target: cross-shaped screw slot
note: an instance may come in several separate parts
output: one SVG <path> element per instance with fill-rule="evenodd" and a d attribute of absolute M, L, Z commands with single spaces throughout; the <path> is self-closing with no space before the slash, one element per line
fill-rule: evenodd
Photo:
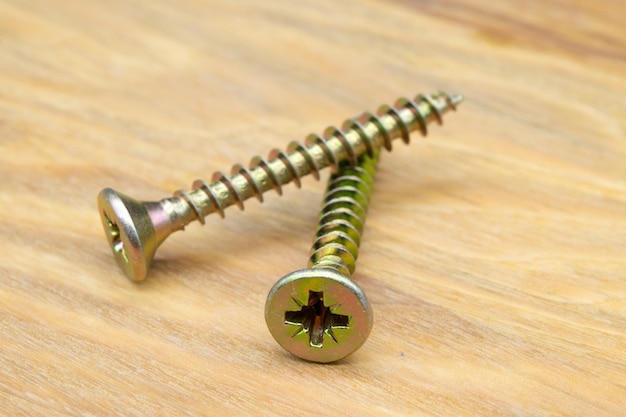
<path fill-rule="evenodd" d="M 123 243 L 120 231 L 119 226 L 109 218 L 107 214 L 103 212 L 103 216 L 105 221 L 108 228 L 108 232 L 111 239 L 111 246 L 115 254 L 120 254 L 125 261 L 128 262 L 128 258 L 124 249 L 124 243 Z"/>
<path fill-rule="evenodd" d="M 305 305 L 295 298 L 292 298 L 295 303 L 302 308 L 298 311 L 289 311 L 285 312 L 285 324 L 299 327 L 292 337 L 305 333 L 309 334 L 309 344 L 311 347 L 322 348 L 324 344 L 324 335 L 328 335 L 333 339 L 335 343 L 339 343 L 334 333 L 334 329 L 349 329 L 350 317 L 346 315 L 336 314 L 332 311 L 337 309 L 339 305 L 326 306 L 324 303 L 324 295 L 323 291 L 319 292 L 309 290 L 308 302 Z"/>

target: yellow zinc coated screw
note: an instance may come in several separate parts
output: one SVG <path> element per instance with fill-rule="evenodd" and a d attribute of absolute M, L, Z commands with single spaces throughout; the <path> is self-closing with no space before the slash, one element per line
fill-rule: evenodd
<path fill-rule="evenodd" d="M 223 217 L 225 208 L 235 205 L 243 209 L 243 202 L 253 196 L 263 202 L 263 192 L 274 189 L 281 195 L 283 185 L 293 182 L 299 187 L 301 178 L 309 174 L 319 179 L 319 171 L 330 166 L 336 171 L 339 164 L 346 161 L 354 166 L 361 155 L 366 154 L 372 157 L 376 149 L 384 146 L 387 150 L 391 150 L 393 140 L 400 138 L 408 145 L 410 132 L 417 130 L 426 135 L 427 125 L 433 121 L 442 122 L 442 115 L 455 108 L 464 98 L 460 95 L 450 96 L 442 92 L 429 95 L 418 95 L 414 100 L 398 99 L 393 107 L 382 105 L 375 114 L 365 113 L 358 118 L 346 120 L 341 129 L 328 127 L 322 136 L 309 135 L 304 144 L 292 141 L 285 152 L 275 149 L 271 151 L 267 160 L 257 156 L 252 159 L 248 169 L 240 164 L 233 165 L 230 176 L 220 172 L 215 173 L 210 184 L 200 179 L 194 182 L 192 191 L 178 190 L 172 197 L 153 202 L 142 202 L 109 188 L 102 190 L 98 196 L 98 207 L 108 242 L 118 263 L 130 280 L 139 281 L 145 279 L 156 250 L 171 233 L 180 230 L 195 219 L 204 224 L 204 217 L 215 212 Z"/>

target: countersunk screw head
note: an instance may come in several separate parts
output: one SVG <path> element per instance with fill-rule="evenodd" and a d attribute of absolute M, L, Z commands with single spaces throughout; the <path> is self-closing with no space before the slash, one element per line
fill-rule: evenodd
<path fill-rule="evenodd" d="M 143 203 L 108 188 L 101 191 L 98 196 L 98 206 L 104 230 L 109 244 L 118 263 L 128 277 L 136 281 L 142 280 L 146 275 L 150 263 L 158 246 L 156 230 L 150 216 L 147 206 Z"/>
<path fill-rule="evenodd" d="M 369 335 L 373 324 L 373 315 L 371 307 L 362 289 L 354 282 L 334 269 L 326 268 L 314 268 L 295 271 L 280 279 L 269 292 L 265 307 L 265 319 L 272 336 L 285 349 L 298 357 L 311 361 L 325 363 L 336 361 L 352 353 L 362 345 Z"/>

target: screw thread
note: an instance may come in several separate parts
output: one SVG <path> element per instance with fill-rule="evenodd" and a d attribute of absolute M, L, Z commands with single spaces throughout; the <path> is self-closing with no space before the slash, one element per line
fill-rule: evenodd
<path fill-rule="evenodd" d="M 308 268 L 332 268 L 349 277 L 354 272 L 367 212 L 371 195 L 380 153 L 379 149 L 375 149 L 373 158 L 366 154 L 362 155 L 357 161 L 357 165 L 353 166 L 346 162 L 340 165 L 339 171 L 331 175 L 323 201 L 318 224 L 315 241 L 312 247 L 308 264 Z"/>
<path fill-rule="evenodd" d="M 461 95 L 450 96 L 441 91 L 430 96 L 418 95 L 413 101 L 402 97 L 391 107 L 383 104 L 375 114 L 367 112 L 356 118 L 346 120 L 340 129 L 331 126 L 325 130 L 322 136 L 312 134 L 307 137 L 304 143 L 292 142 L 288 145 L 286 152 L 276 149 L 272 150 L 267 159 L 257 156 L 251 159 L 248 169 L 241 164 L 233 165 L 229 175 L 219 171 L 214 173 L 210 184 L 202 180 L 197 180 L 192 184 L 193 191 L 180 190 L 174 193 L 174 197 L 162 200 L 163 206 L 168 212 L 174 230 L 181 229 L 192 221 L 197 220 L 204 224 L 204 217 L 216 211 L 222 218 L 227 207 L 236 205 L 243 210 L 245 200 L 254 197 L 263 202 L 263 193 L 272 189 L 282 195 L 282 186 L 292 182 L 299 188 L 301 178 L 311 173 L 318 180 L 319 171 L 330 166 L 335 173 L 338 166 L 345 161 L 352 165 L 356 164 L 358 158 L 363 154 L 373 157 L 375 150 L 383 146 L 388 150 L 392 150 L 392 141 L 400 137 L 407 145 L 410 141 L 409 133 L 418 129 L 424 137 L 427 133 L 427 125 L 433 121 L 442 122 L 442 115 L 455 108 L 463 99 Z"/>

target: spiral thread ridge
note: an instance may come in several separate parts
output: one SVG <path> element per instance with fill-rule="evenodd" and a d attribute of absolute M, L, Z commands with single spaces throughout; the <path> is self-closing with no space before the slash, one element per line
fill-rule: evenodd
<path fill-rule="evenodd" d="M 274 189 L 280 196 L 283 185 L 293 182 L 297 187 L 301 187 L 301 178 L 309 174 L 319 180 L 319 171 L 329 166 L 336 173 L 340 165 L 348 164 L 354 166 L 362 155 L 367 155 L 370 159 L 374 157 L 381 146 L 392 151 L 392 141 L 399 138 L 407 145 L 410 141 L 410 133 L 417 130 L 426 137 L 428 124 L 434 121 L 442 124 L 442 115 L 455 108 L 463 99 L 461 95 L 450 96 L 442 91 L 429 96 L 425 95 L 417 95 L 413 100 L 404 98 L 398 99 L 393 106 L 381 105 L 375 114 L 366 112 L 355 118 L 346 120 L 340 129 L 331 126 L 325 130 L 322 136 L 310 134 L 303 143 L 291 142 L 285 151 L 275 149 L 270 152 L 267 159 L 257 156 L 252 158 L 247 168 L 241 164 L 234 165 L 228 175 L 218 171 L 213 175 L 211 184 L 197 179 L 193 184 L 191 193 L 179 189 L 174 195 L 185 203 L 185 207 L 174 216 L 180 219 L 181 227 L 196 219 L 204 225 L 204 217 L 214 212 L 224 217 L 225 208 L 236 204 L 243 211 L 245 199 L 255 197 L 262 203 L 264 192 Z"/>
<path fill-rule="evenodd" d="M 359 248 L 378 163 L 380 153 L 379 149 L 375 149 L 371 157 L 367 154 L 362 155 L 354 166 L 347 162 L 340 165 L 340 169 L 330 177 L 323 202 L 314 243 L 311 249 L 308 268 L 332 268 L 349 277 L 354 271 Z"/>

